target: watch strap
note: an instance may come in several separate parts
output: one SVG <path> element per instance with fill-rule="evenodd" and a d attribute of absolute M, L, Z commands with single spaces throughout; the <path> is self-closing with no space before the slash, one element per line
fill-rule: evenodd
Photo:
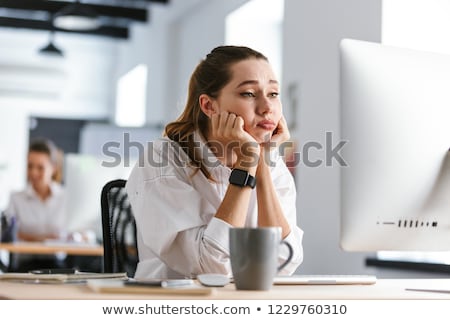
<path fill-rule="evenodd" d="M 248 174 L 247 178 L 246 185 L 252 188 L 252 189 L 255 188 L 256 184 L 256 177 L 252 176 L 253 175 Z"/>

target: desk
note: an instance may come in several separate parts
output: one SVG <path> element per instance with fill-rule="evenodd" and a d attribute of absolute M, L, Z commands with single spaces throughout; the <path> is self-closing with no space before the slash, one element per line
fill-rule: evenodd
<path fill-rule="evenodd" d="M 404 288 L 433 288 L 450 289 L 450 279 L 378 279 L 377 283 L 373 285 L 282 285 L 274 286 L 270 291 L 245 291 L 235 290 L 234 283 L 222 288 L 214 288 L 212 295 L 201 295 L 141 294 L 108 294 L 92 292 L 85 284 L 29 284 L 4 281 L 0 281 L 0 297 L 8 299 L 33 300 L 147 300 L 173 300 L 177 299 L 190 300 L 280 300 L 343 300 L 368 299 L 372 300 L 387 299 L 450 299 L 450 294 L 408 291 Z"/>
<path fill-rule="evenodd" d="M 103 256 L 103 246 L 96 244 L 91 245 L 91 244 L 50 243 L 32 242 L 15 242 L 13 243 L 0 243 L 0 250 L 4 250 L 11 253 L 26 254 L 41 254 L 43 255 L 61 253 L 65 253 L 69 255 L 99 256 Z"/>

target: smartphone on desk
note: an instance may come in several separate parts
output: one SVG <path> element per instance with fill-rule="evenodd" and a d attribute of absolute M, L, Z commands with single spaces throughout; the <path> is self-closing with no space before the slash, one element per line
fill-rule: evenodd
<path fill-rule="evenodd" d="M 180 287 L 189 286 L 194 284 L 194 281 L 191 279 L 166 279 L 162 280 L 157 279 L 153 280 L 126 280 L 123 285 L 130 286 L 151 286 L 155 287 L 172 288 Z"/>

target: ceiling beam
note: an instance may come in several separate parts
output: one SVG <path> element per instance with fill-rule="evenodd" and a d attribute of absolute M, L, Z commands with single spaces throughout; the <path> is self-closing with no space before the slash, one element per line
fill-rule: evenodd
<path fill-rule="evenodd" d="M 0 27 L 22 28 L 29 29 L 60 32 L 81 34 L 92 35 L 105 36 L 120 39 L 127 39 L 129 35 L 129 31 L 128 28 L 124 27 L 102 26 L 97 29 L 93 30 L 85 31 L 73 31 L 62 29 L 56 28 L 48 21 L 38 20 L 22 19 L 14 18 L 0 17 Z"/>
<path fill-rule="evenodd" d="M 71 3 L 66 1 L 55 1 L 33 0 L 0 0 L 0 8 L 37 11 L 45 11 L 50 14 L 54 14 Z M 119 6 L 92 4 L 81 2 L 95 10 L 98 15 L 116 18 L 123 18 L 142 22 L 146 22 L 148 18 L 148 13 L 146 8 L 139 8 Z"/>
<path fill-rule="evenodd" d="M 87 4 L 96 11 L 99 16 L 103 18 L 101 20 L 104 25 L 94 30 L 85 31 L 65 30 L 56 28 L 52 25 L 50 20 L 51 16 L 69 4 L 75 1 L 64 1 L 58 0 L 54 1 L 36 0 L 0 0 L 0 27 L 31 29 L 49 31 L 54 31 L 70 33 L 76 33 L 90 35 L 96 35 L 122 39 L 127 39 L 129 35 L 128 25 L 133 21 L 142 22 L 147 22 L 149 18 L 148 8 L 142 6 L 143 1 L 150 3 L 152 2 L 165 4 L 169 3 L 169 0 L 143 0 L 137 1 L 125 0 L 121 2 L 117 1 L 109 1 L 89 3 L 89 0 L 83 0 L 81 4 Z M 42 14 L 32 14 L 39 12 Z"/>

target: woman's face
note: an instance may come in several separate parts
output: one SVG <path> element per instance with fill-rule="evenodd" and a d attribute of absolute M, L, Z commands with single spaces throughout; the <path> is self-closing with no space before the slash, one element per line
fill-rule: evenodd
<path fill-rule="evenodd" d="M 54 167 L 48 154 L 41 152 L 31 151 L 28 155 L 28 163 L 27 172 L 28 180 L 35 189 L 36 189 L 48 186 L 52 180 L 52 176 L 54 172 Z"/>
<path fill-rule="evenodd" d="M 214 109 L 218 112 L 226 111 L 242 117 L 244 121 L 244 130 L 250 134 L 258 143 L 269 141 L 273 132 L 277 127 L 282 115 L 282 108 L 279 96 L 279 84 L 269 63 L 262 59 L 247 59 L 231 65 L 231 71 L 232 77 L 230 81 L 220 92 L 218 98 L 213 101 Z"/>

